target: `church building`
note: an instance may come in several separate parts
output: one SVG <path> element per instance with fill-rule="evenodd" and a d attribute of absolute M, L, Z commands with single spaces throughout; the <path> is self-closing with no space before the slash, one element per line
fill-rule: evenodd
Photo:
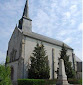
<path fill-rule="evenodd" d="M 28 78 L 28 67 L 30 60 L 30 56 L 32 55 L 35 45 L 36 47 L 37 41 L 40 45 L 41 43 L 42 42 L 45 47 L 46 52 L 48 56 L 50 71 L 50 79 L 56 79 L 57 77 L 57 70 L 59 65 L 58 64 L 59 60 L 58 59 L 60 56 L 60 51 L 63 44 L 64 43 L 65 47 L 68 49 L 67 54 L 70 55 L 69 59 L 72 63 L 72 68 L 76 69 L 75 68 L 75 58 L 73 54 L 73 50 L 72 48 L 63 42 L 58 40 L 47 37 L 36 33 L 32 32 L 32 21 L 29 17 L 28 0 L 26 0 L 26 2 L 22 17 L 19 21 L 18 27 L 17 24 L 12 35 L 8 44 L 7 57 L 9 57 L 9 62 L 6 62 L 6 64 L 10 65 L 11 69 L 11 79 L 14 81 L 18 80 L 16 79 L 21 79 Z"/>

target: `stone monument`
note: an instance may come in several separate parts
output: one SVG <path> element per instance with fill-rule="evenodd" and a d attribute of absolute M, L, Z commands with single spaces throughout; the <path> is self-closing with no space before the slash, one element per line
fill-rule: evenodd
<path fill-rule="evenodd" d="M 64 60 L 62 59 L 60 59 L 59 64 L 59 74 L 58 79 L 56 85 L 69 85 L 68 81 L 67 80 L 67 76 L 65 71 Z"/>

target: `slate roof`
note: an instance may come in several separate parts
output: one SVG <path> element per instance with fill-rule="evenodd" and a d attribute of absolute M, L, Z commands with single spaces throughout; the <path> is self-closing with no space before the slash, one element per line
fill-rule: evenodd
<path fill-rule="evenodd" d="M 27 33 L 25 33 L 23 32 L 24 35 L 38 40 L 46 42 L 51 44 L 56 45 L 61 47 L 63 44 L 64 43 L 65 47 L 70 49 L 73 50 L 70 46 L 69 46 L 63 42 L 55 39 L 50 38 L 46 36 L 41 35 L 33 32 L 29 33 L 31 32 Z"/>

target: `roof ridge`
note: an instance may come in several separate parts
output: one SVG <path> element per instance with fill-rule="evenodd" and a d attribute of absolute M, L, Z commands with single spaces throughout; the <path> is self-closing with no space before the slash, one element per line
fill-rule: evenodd
<path fill-rule="evenodd" d="M 70 49 L 73 50 L 70 46 L 69 46 L 63 42 L 49 37 L 43 35 L 33 32 L 23 32 L 23 34 L 32 38 L 33 38 L 46 42 L 57 45 L 58 46 L 62 47 L 63 43 L 64 43 L 65 47 Z"/>

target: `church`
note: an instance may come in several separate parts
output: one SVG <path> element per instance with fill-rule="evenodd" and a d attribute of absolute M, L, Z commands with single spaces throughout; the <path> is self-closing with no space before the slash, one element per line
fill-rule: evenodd
<path fill-rule="evenodd" d="M 8 64 L 11 68 L 11 78 L 14 82 L 15 81 L 18 79 L 23 79 L 28 78 L 28 67 L 30 60 L 30 56 L 32 55 L 35 45 L 36 47 L 37 41 L 40 45 L 41 43 L 42 42 L 45 47 L 45 49 L 47 53 L 46 55 L 48 55 L 49 64 L 50 70 L 50 79 L 56 79 L 57 77 L 57 70 L 59 65 L 58 64 L 59 60 L 58 59 L 60 56 L 60 51 L 63 44 L 64 43 L 65 47 L 68 49 L 67 54 L 70 55 L 69 59 L 72 63 L 72 67 L 74 70 L 76 66 L 75 57 L 73 52 L 74 50 L 72 48 L 63 42 L 58 40 L 47 37 L 36 33 L 32 32 L 32 21 L 29 17 L 29 13 L 28 9 L 29 11 L 28 4 L 28 0 L 26 0 L 25 6 L 22 17 L 19 21 L 18 27 L 16 24 L 16 26 L 9 41 L 8 46 L 7 55 L 9 58 L 9 62 L 6 62 L 6 64 Z"/>

